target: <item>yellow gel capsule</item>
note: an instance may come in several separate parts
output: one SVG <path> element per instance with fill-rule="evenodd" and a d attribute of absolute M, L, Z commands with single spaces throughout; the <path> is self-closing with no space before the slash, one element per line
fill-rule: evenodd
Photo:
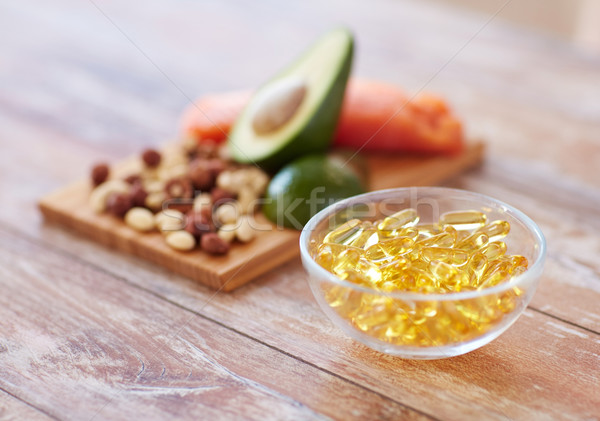
<path fill-rule="evenodd" d="M 358 219 L 352 219 L 339 226 L 327 234 L 323 239 L 323 243 L 328 243 L 341 244 L 362 229 L 361 226 L 361 221 Z"/>
<path fill-rule="evenodd" d="M 352 249 L 362 254 L 363 252 L 361 249 L 353 247 L 340 244 L 328 243 L 322 243 L 317 249 L 316 255 L 323 253 L 330 253 L 336 258 L 343 252 L 348 249 Z"/>
<path fill-rule="evenodd" d="M 358 285 L 366 286 L 370 286 L 369 280 L 364 274 L 357 270 L 352 268 L 345 268 L 347 269 L 341 270 L 337 273 L 340 279 L 348 281 Z"/>
<path fill-rule="evenodd" d="M 407 227 L 398 231 L 396 237 L 406 237 L 410 238 L 414 240 L 418 237 L 419 233 L 419 230 L 415 227 Z"/>
<path fill-rule="evenodd" d="M 418 232 L 420 239 L 423 238 L 428 238 L 434 235 L 436 235 L 442 232 L 442 228 L 439 224 L 435 223 L 436 224 L 422 224 L 418 225 L 415 227 L 418 231 Z"/>
<path fill-rule="evenodd" d="M 325 269 L 331 272 L 333 267 L 334 261 L 334 257 L 333 253 L 329 250 L 325 250 L 316 254 L 315 259 L 316 263 L 318 264 Z"/>
<path fill-rule="evenodd" d="M 470 258 L 466 266 L 467 275 L 469 276 L 469 283 L 471 287 L 477 287 L 479 284 L 483 275 L 487 269 L 488 265 L 488 260 L 486 256 L 481 253 L 474 253 Z"/>
<path fill-rule="evenodd" d="M 503 282 L 508 281 L 511 277 L 508 266 L 503 265 L 499 265 L 490 271 L 486 271 L 483 276 L 482 281 L 478 287 L 480 289 L 491 287 Z"/>
<path fill-rule="evenodd" d="M 463 249 L 470 251 L 479 250 L 489 242 L 489 239 L 487 235 L 482 233 L 474 233 L 457 243 L 457 247 Z"/>
<path fill-rule="evenodd" d="M 394 256 L 398 256 L 403 254 L 413 249 L 415 243 L 413 239 L 408 237 L 398 237 L 398 238 L 386 241 L 379 243 L 382 249 L 389 255 Z"/>
<path fill-rule="evenodd" d="M 382 221 L 378 224 L 377 228 L 381 231 L 392 231 L 401 229 L 406 227 L 413 226 L 418 222 L 419 218 L 416 210 L 412 208 L 409 208 L 395 213 L 387 217 Z"/>
<path fill-rule="evenodd" d="M 469 254 L 464 250 L 445 247 L 424 247 L 421 249 L 421 253 L 424 258 L 430 261 L 436 260 L 453 265 L 462 265 L 467 262 L 469 258 Z"/>
<path fill-rule="evenodd" d="M 360 229 L 355 235 L 354 235 L 343 243 L 358 248 L 366 248 L 372 244 L 376 244 L 379 240 L 377 233 L 377 231 L 373 228 Z"/>
<path fill-rule="evenodd" d="M 499 258 L 503 256 L 506 252 L 507 247 L 505 243 L 500 241 L 491 242 L 481 248 L 479 251 L 484 255 L 490 260 L 494 260 Z"/>
<path fill-rule="evenodd" d="M 345 271 L 354 270 L 362 254 L 360 250 L 355 248 L 347 248 L 342 252 L 338 255 L 332 268 L 335 273 L 339 274 Z"/>
<path fill-rule="evenodd" d="M 444 231 L 439 234 L 426 238 L 420 240 L 416 242 L 416 245 L 423 247 L 443 247 L 448 248 L 454 246 L 456 239 L 456 231 L 453 232 L 449 231 Z"/>
<path fill-rule="evenodd" d="M 509 222 L 502 220 L 496 220 L 476 230 L 477 233 L 483 233 L 487 235 L 491 242 L 501 239 L 507 236 L 510 230 L 510 226 Z"/>
<path fill-rule="evenodd" d="M 471 230 L 482 227 L 486 222 L 487 218 L 485 214 L 479 211 L 471 210 L 465 211 L 456 211 L 444 213 L 440 218 L 440 224 L 444 226 L 448 225 L 460 231 L 465 230 Z"/>
<path fill-rule="evenodd" d="M 383 265 L 379 266 L 380 272 L 381 270 L 382 279 L 384 282 L 396 280 L 400 280 L 404 275 L 404 271 L 409 267 L 409 263 L 407 259 L 401 257 Z"/>
<path fill-rule="evenodd" d="M 373 262 L 381 263 L 390 261 L 394 258 L 388 254 L 381 245 L 381 243 L 377 243 L 369 247 L 365 250 L 365 254 L 366 258 Z"/>
<path fill-rule="evenodd" d="M 360 258 L 356 266 L 357 271 L 361 273 L 373 284 L 380 282 L 382 278 L 382 274 L 380 268 L 374 263 L 364 258 Z"/>
<path fill-rule="evenodd" d="M 509 270 L 512 276 L 518 276 L 525 272 L 528 268 L 528 259 L 523 256 L 518 255 L 514 255 L 509 258 L 510 259 L 511 267 Z"/>

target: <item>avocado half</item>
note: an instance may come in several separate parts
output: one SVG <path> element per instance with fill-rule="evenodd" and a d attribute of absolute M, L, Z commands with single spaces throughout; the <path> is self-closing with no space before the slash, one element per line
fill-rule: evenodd
<path fill-rule="evenodd" d="M 339 28 L 324 35 L 301 57 L 292 65 L 265 84 L 256 92 L 235 123 L 228 141 L 233 159 L 241 163 L 255 164 L 268 171 L 274 171 L 296 158 L 309 153 L 325 152 L 332 141 L 340 113 L 353 58 L 353 36 L 347 29 Z"/>

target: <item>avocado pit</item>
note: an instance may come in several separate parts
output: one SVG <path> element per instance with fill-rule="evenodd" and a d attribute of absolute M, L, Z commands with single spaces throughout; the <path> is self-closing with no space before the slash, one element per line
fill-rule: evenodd
<path fill-rule="evenodd" d="M 267 135 L 278 130 L 288 122 L 295 115 L 306 96 L 307 92 L 306 82 L 300 79 L 293 77 L 288 77 L 271 84 L 268 88 L 263 91 L 261 96 L 257 99 L 256 110 L 252 122 L 253 131 L 258 135 Z"/>

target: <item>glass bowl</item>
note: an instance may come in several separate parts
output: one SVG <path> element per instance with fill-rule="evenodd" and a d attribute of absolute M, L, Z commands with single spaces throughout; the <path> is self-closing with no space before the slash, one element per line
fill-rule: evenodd
<path fill-rule="evenodd" d="M 545 239 L 538 226 L 522 212 L 500 201 L 478 193 L 441 187 L 410 187 L 376 191 L 346 199 L 331 205 L 314 216 L 305 226 L 300 237 L 301 261 L 309 276 L 309 283 L 316 300 L 335 325 L 354 339 L 380 352 L 409 359 L 438 359 L 464 354 L 485 345 L 503 333 L 522 313 L 532 298 L 542 273 L 546 251 Z M 505 220 L 511 224 L 510 234 L 502 240 L 507 244 L 507 254 L 522 255 L 528 259 L 529 267 L 525 272 L 493 287 L 477 290 L 431 294 L 399 291 L 387 292 L 345 281 L 320 266 L 314 258 L 318 246 L 329 231 L 347 221 L 355 218 L 374 221 L 406 208 L 414 208 L 419 212 L 420 224 L 434 223 L 445 211 L 478 210 L 487 214 L 488 221 Z"/>

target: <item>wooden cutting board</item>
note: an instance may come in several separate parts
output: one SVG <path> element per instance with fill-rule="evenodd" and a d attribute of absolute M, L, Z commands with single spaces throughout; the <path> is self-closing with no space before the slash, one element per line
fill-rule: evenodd
<path fill-rule="evenodd" d="M 91 238 L 95 241 L 122 252 L 132 254 L 160 265 L 182 275 L 189 277 L 215 289 L 231 291 L 299 254 L 299 232 L 272 226 L 261 214 L 257 214 L 257 222 L 273 228 L 259 233 L 253 242 L 245 244 L 235 243 L 227 256 L 211 256 L 199 250 L 188 252 L 178 252 L 168 247 L 160 233 L 138 233 L 111 215 L 95 213 L 87 204 L 91 189 L 89 180 L 85 179 L 45 196 L 38 204 L 46 220 L 72 229 Z M 370 189 L 375 190 L 396 187 L 434 185 L 477 165 L 482 161 L 484 145 L 480 142 L 471 144 L 461 155 L 453 157 L 385 156 L 366 156 L 370 172 Z M 138 161 L 133 158 L 113 167 L 116 176 L 129 174 Z"/>

